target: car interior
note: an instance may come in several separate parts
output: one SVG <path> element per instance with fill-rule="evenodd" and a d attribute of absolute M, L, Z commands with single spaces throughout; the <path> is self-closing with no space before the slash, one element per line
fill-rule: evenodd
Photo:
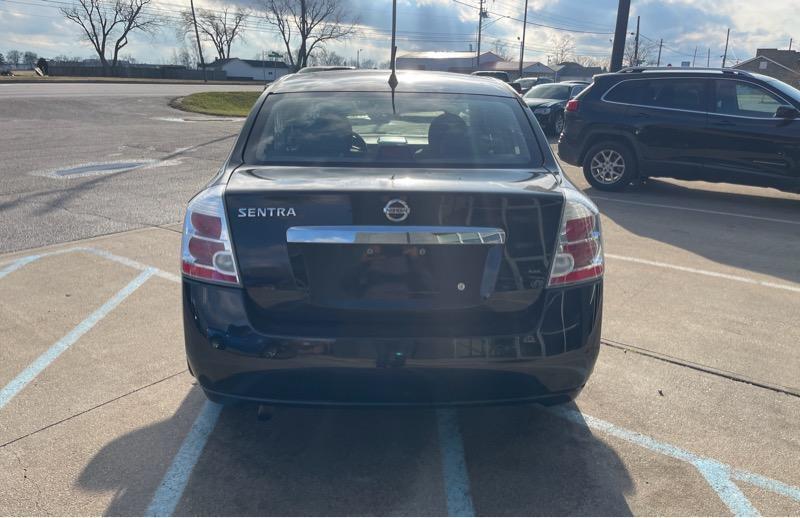
<path fill-rule="evenodd" d="M 505 104 L 492 102 L 462 102 L 442 107 L 435 103 L 423 103 L 392 113 L 391 104 L 360 102 L 349 102 L 314 104 L 303 103 L 304 110 L 283 110 L 278 106 L 272 109 L 260 137 L 256 139 L 256 161 L 261 162 L 308 162 L 387 163 L 409 165 L 433 163 L 470 163 L 491 165 L 529 163 L 531 155 L 523 130 L 511 107 Z"/>

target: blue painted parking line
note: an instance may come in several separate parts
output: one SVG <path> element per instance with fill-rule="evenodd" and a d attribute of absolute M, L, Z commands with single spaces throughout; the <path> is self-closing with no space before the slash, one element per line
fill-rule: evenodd
<path fill-rule="evenodd" d="M 144 516 L 172 516 L 180 500 L 194 468 L 204 448 L 206 443 L 218 420 L 223 406 L 207 401 L 193 424 L 155 493 Z"/>
<path fill-rule="evenodd" d="M 442 469 L 448 516 L 456 516 L 471 517 L 475 515 L 470 492 L 470 485 L 464 452 L 463 443 L 459 428 L 457 410 L 450 407 L 436 410 L 439 442 L 442 462 Z"/>
<path fill-rule="evenodd" d="M 753 484 L 764 489 L 780 494 L 800 502 L 800 488 L 742 470 L 734 469 L 730 466 L 713 459 L 700 456 L 680 448 L 639 433 L 619 427 L 613 424 L 565 407 L 552 407 L 546 409 L 551 413 L 577 424 L 599 430 L 605 433 L 655 452 L 694 465 L 734 515 L 739 516 L 755 516 L 760 514 L 735 483 L 734 480 Z"/>
<path fill-rule="evenodd" d="M 32 255 L 30 256 L 23 257 L 6 265 L 0 269 L 0 279 L 32 262 L 33 262 L 41 258 L 41 255 Z"/>
<path fill-rule="evenodd" d="M 153 270 L 155 276 L 175 282 L 181 282 L 181 276 L 142 263 L 129 258 L 117 255 L 102 249 L 90 247 L 73 247 L 44 253 L 27 256 L 11 261 L 0 268 L 0 279 L 13 272 L 33 262 L 43 258 L 72 253 L 82 252 L 92 254 L 118 263 L 135 269 L 142 270 L 149 269 Z"/>
<path fill-rule="evenodd" d="M 56 359 L 86 333 L 91 329 L 155 273 L 154 269 L 149 268 L 141 272 L 137 277 L 63 337 L 55 343 L 9 383 L 0 392 L 0 410 L 29 383 L 33 380 Z"/>

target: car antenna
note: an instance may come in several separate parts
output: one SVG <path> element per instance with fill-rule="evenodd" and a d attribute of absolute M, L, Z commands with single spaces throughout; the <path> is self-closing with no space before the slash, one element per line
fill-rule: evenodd
<path fill-rule="evenodd" d="M 392 91 L 392 102 L 393 114 L 396 115 L 395 100 L 395 91 L 398 84 L 398 80 L 396 74 L 396 65 L 395 61 L 396 57 L 396 14 L 397 0 L 393 0 L 392 13 L 392 30 L 391 53 L 391 74 L 388 81 Z"/>

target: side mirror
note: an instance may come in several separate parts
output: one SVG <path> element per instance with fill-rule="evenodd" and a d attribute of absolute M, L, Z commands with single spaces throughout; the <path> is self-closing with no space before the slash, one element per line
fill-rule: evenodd
<path fill-rule="evenodd" d="M 777 108 L 775 115 L 775 118 L 790 119 L 794 119 L 800 117 L 800 111 L 796 108 L 786 105 L 782 105 Z"/>

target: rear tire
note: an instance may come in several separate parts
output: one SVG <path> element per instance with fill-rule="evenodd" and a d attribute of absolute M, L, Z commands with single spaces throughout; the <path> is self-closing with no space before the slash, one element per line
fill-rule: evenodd
<path fill-rule="evenodd" d="M 557 113 L 553 122 L 552 131 L 555 136 L 559 136 L 563 131 L 565 123 L 564 113 Z"/>
<path fill-rule="evenodd" d="M 626 145 L 612 141 L 606 141 L 593 145 L 587 152 L 583 161 L 583 169 L 586 180 L 596 189 L 606 191 L 621 191 L 635 182 L 639 175 L 635 157 L 631 150 Z"/>

